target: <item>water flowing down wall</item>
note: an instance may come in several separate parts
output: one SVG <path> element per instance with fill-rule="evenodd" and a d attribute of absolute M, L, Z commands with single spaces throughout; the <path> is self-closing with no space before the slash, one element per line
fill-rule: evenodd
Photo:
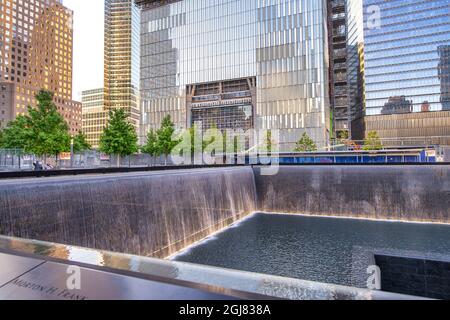
<path fill-rule="evenodd" d="M 214 232 L 225 227 L 256 209 L 256 197 L 253 171 L 249 166 L 239 168 L 186 170 L 135 174 L 105 175 L 0 181 L 0 234 L 125 253 L 157 257 L 165 257 Z"/>
<path fill-rule="evenodd" d="M 6 180 L 0 180 L 0 234 L 18 237 L 153 257 L 166 257 L 255 211 L 260 211 L 422 221 L 445 222 L 450 223 L 450 166 L 281 166 L 279 174 L 272 176 L 262 176 L 258 167 L 253 170 L 249 167 L 179 170 L 148 173 L 121 174 Z"/>
<path fill-rule="evenodd" d="M 260 174 L 260 169 L 255 167 L 255 176 L 257 188 L 259 209 L 263 211 L 356 217 L 413 221 L 425 221 L 450 223 L 450 166 L 446 165 L 436 166 L 282 166 L 278 174 L 273 176 L 264 176 Z"/>

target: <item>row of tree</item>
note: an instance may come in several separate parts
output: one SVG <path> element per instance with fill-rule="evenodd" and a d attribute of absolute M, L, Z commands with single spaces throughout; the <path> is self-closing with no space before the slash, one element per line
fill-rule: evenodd
<path fill-rule="evenodd" d="M 37 104 L 36 108 L 28 107 L 28 113 L 17 117 L 14 121 L 10 122 L 6 128 L 0 132 L 0 148 L 20 149 L 27 153 L 34 154 L 41 157 L 52 156 L 57 156 L 61 153 L 70 151 L 72 141 L 74 153 L 92 149 L 82 132 L 73 137 L 69 134 L 69 127 L 58 111 L 53 101 L 53 94 L 48 91 L 42 90 L 36 96 Z M 132 155 L 140 151 L 153 157 L 164 156 L 166 160 L 181 140 L 174 138 L 175 128 L 170 116 L 166 116 L 163 120 L 160 129 L 148 131 L 146 145 L 138 146 L 138 137 L 134 126 L 129 122 L 127 113 L 122 109 L 110 111 L 108 124 L 100 138 L 100 151 L 109 155 L 116 155 L 120 164 L 120 157 Z M 317 151 L 317 147 L 313 140 L 305 132 L 297 143 L 294 152 L 312 152 Z M 371 131 L 364 143 L 363 150 L 379 150 L 383 147 L 377 133 Z M 201 150 L 203 151 L 210 145 L 215 142 L 216 137 L 213 135 L 209 137 L 201 137 Z M 189 131 L 191 142 L 192 153 L 196 152 L 195 148 L 197 127 L 193 126 Z M 272 141 L 272 135 L 269 130 L 266 141 L 268 151 L 272 151 L 276 142 Z M 237 147 L 237 140 L 227 142 L 224 136 L 224 150 L 228 150 L 227 143 L 233 143 L 235 151 Z"/>
<path fill-rule="evenodd" d="M 167 163 L 167 159 L 177 145 L 180 143 L 180 139 L 174 139 L 173 136 L 175 132 L 175 128 L 174 124 L 171 119 L 170 115 L 167 115 L 162 121 L 160 129 L 156 130 L 150 130 L 147 135 L 147 140 L 146 144 L 142 147 L 141 151 L 144 153 L 154 157 L 163 155 L 166 163 Z"/>
<path fill-rule="evenodd" d="M 37 107 L 29 106 L 27 114 L 17 116 L 15 120 L 11 121 L 6 128 L 0 131 L 0 148 L 9 149 L 19 149 L 26 153 L 45 158 L 51 156 L 57 157 L 62 153 L 71 151 L 72 142 L 74 152 L 80 152 L 92 149 L 82 131 L 74 136 L 70 135 L 69 127 L 63 117 L 58 111 L 53 101 L 53 92 L 42 90 L 36 95 Z M 109 155 L 117 155 L 120 164 L 120 157 L 135 154 L 140 150 L 153 156 L 162 155 L 168 156 L 178 143 L 171 138 L 176 128 L 168 115 L 163 121 L 161 129 L 156 132 L 151 131 L 146 145 L 140 148 L 138 144 L 138 137 L 134 126 L 129 122 L 127 113 L 122 109 L 110 111 L 108 124 L 105 128 L 100 138 L 100 151 Z"/>
<path fill-rule="evenodd" d="M 181 137 L 174 139 L 175 127 L 171 119 L 170 115 L 166 116 L 162 121 L 160 129 L 156 130 L 150 130 L 147 135 L 147 143 L 139 148 L 138 143 L 138 138 L 132 125 L 128 122 L 126 113 L 122 110 L 116 110 L 111 112 L 108 126 L 101 137 L 100 144 L 100 150 L 105 153 L 124 156 L 134 154 L 140 149 L 142 153 L 148 154 L 154 157 L 159 156 L 164 156 L 166 160 L 173 150 L 182 141 Z M 195 137 L 199 129 L 194 125 L 189 131 L 191 146 L 191 155 L 200 149 L 204 152 L 207 147 L 215 142 L 217 134 L 213 134 L 210 136 L 203 136 L 199 139 Z M 314 152 L 318 150 L 314 140 L 309 137 L 305 132 L 296 144 L 294 152 Z M 368 133 L 368 137 L 364 141 L 363 150 L 382 150 L 383 146 L 377 132 L 373 131 Z M 231 148 L 237 152 L 240 151 L 238 144 L 237 137 L 232 141 L 227 141 L 227 137 L 223 136 L 223 150 L 231 150 L 228 144 L 232 144 Z M 272 138 L 272 132 L 268 130 L 264 148 L 271 153 L 275 147 L 276 143 Z M 214 125 L 210 131 L 214 132 L 214 130 L 221 132 Z M 201 146 L 195 146 L 200 140 Z"/>
<path fill-rule="evenodd" d="M 58 111 L 53 101 L 53 93 L 42 90 L 36 95 L 37 105 L 34 109 L 29 105 L 27 115 L 19 115 L 16 119 L 9 123 L 7 127 L 0 132 L 0 147 L 10 149 L 20 149 L 27 153 L 34 154 L 40 157 L 57 156 L 61 153 L 70 151 L 72 141 L 74 151 L 78 152 L 91 149 L 91 146 L 87 143 L 86 138 L 81 132 L 74 136 L 70 136 L 69 127 Z"/>
<path fill-rule="evenodd" d="M 148 133 L 147 142 L 144 146 L 139 146 L 138 139 L 135 128 L 128 120 L 128 116 L 122 108 L 110 111 L 108 124 L 100 138 L 100 151 L 109 155 L 116 155 L 118 163 L 120 165 L 120 157 L 127 156 L 137 153 L 139 150 L 143 153 L 153 156 L 159 156 L 164 155 L 166 160 L 172 151 L 180 141 L 172 138 L 175 131 L 175 127 L 170 116 L 166 116 L 163 120 L 160 129 L 156 131 L 152 130 Z"/>
<path fill-rule="evenodd" d="M 362 149 L 366 151 L 377 150 L 383 150 L 383 145 L 376 131 L 372 131 L 368 133 L 367 137 L 364 141 Z M 314 141 L 305 133 L 304 133 L 301 138 L 296 144 L 294 151 L 299 152 L 314 152 L 318 150 L 318 149 Z"/>

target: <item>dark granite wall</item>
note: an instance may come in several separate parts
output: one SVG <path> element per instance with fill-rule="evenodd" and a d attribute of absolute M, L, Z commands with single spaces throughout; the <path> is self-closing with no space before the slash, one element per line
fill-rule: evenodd
<path fill-rule="evenodd" d="M 240 168 L 187 170 L 153 173 L 146 173 L 29 179 L 5 180 L 0 181 L 0 234 L 111 251 L 158 257 L 164 257 L 224 227 L 256 209 L 256 197 L 253 170 L 249 167 Z"/>
<path fill-rule="evenodd" d="M 435 299 L 441 299 L 450 300 L 450 261 L 438 261 L 425 259 L 402 257 L 383 255 L 375 255 L 376 264 L 381 268 L 381 285 L 383 291 L 410 295 Z"/>
<path fill-rule="evenodd" d="M 258 167 L 254 167 L 258 199 L 258 206 L 260 210 L 271 212 L 295 213 L 390 219 L 441 222 L 450 222 L 450 166 L 440 166 L 281 166 L 278 175 L 266 176 L 261 175 Z"/>
<path fill-rule="evenodd" d="M 65 177 L 0 180 L 0 234 L 133 254 L 164 257 L 226 226 L 253 211 L 259 211 L 399 219 L 450 222 L 450 166 L 281 166 L 279 174 L 272 176 L 260 176 L 258 168 L 243 167 L 231 168 L 182 170 L 163 172 Z"/>

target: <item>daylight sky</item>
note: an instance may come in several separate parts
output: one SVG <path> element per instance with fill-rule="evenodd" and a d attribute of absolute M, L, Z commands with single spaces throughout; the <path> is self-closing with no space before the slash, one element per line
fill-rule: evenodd
<path fill-rule="evenodd" d="M 73 69 L 74 73 L 73 84 L 73 98 L 78 101 L 81 101 L 81 91 L 103 87 L 103 60 L 104 18 L 103 14 L 104 8 L 104 0 L 63 0 L 64 5 L 74 11 L 74 64 Z"/>

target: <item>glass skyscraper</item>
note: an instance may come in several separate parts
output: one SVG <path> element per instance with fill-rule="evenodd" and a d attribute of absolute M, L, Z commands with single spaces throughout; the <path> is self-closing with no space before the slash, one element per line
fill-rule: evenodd
<path fill-rule="evenodd" d="M 140 120 L 139 95 L 139 47 L 140 14 L 139 9 L 135 4 L 135 0 L 105 0 L 105 47 L 104 89 L 104 101 L 106 111 L 114 109 L 123 109 L 128 113 L 133 124 L 138 128 Z"/>
<path fill-rule="evenodd" d="M 366 115 L 386 115 L 449 110 L 450 62 L 449 56 L 450 44 L 450 0 L 407 0 L 364 0 L 364 16 L 365 98 Z M 373 23 L 371 13 L 375 7 L 380 9 L 381 17 L 379 26 Z"/>
<path fill-rule="evenodd" d="M 109 113 L 105 110 L 104 97 L 104 88 L 96 88 L 98 89 L 86 90 L 82 92 L 82 132 L 85 134 L 87 142 L 94 148 L 98 148 L 100 144 L 100 138 L 104 128 L 107 126 L 109 118 Z"/>
<path fill-rule="evenodd" d="M 330 41 L 330 97 L 333 114 L 333 123 L 334 137 L 338 139 L 354 138 L 352 124 L 354 120 L 362 116 L 363 90 L 363 13 L 361 0 L 328 0 L 329 31 Z"/>
<path fill-rule="evenodd" d="M 143 123 L 141 133 L 144 137 L 148 130 L 158 128 L 163 117 L 170 114 L 178 127 L 183 128 L 200 122 L 205 128 L 214 123 L 223 129 L 232 128 L 281 129 L 282 141 L 295 142 L 305 130 L 319 146 L 328 144 L 330 124 L 328 71 L 327 0 L 192 0 L 174 1 L 136 0 L 142 6 L 141 23 L 141 79 Z"/>

